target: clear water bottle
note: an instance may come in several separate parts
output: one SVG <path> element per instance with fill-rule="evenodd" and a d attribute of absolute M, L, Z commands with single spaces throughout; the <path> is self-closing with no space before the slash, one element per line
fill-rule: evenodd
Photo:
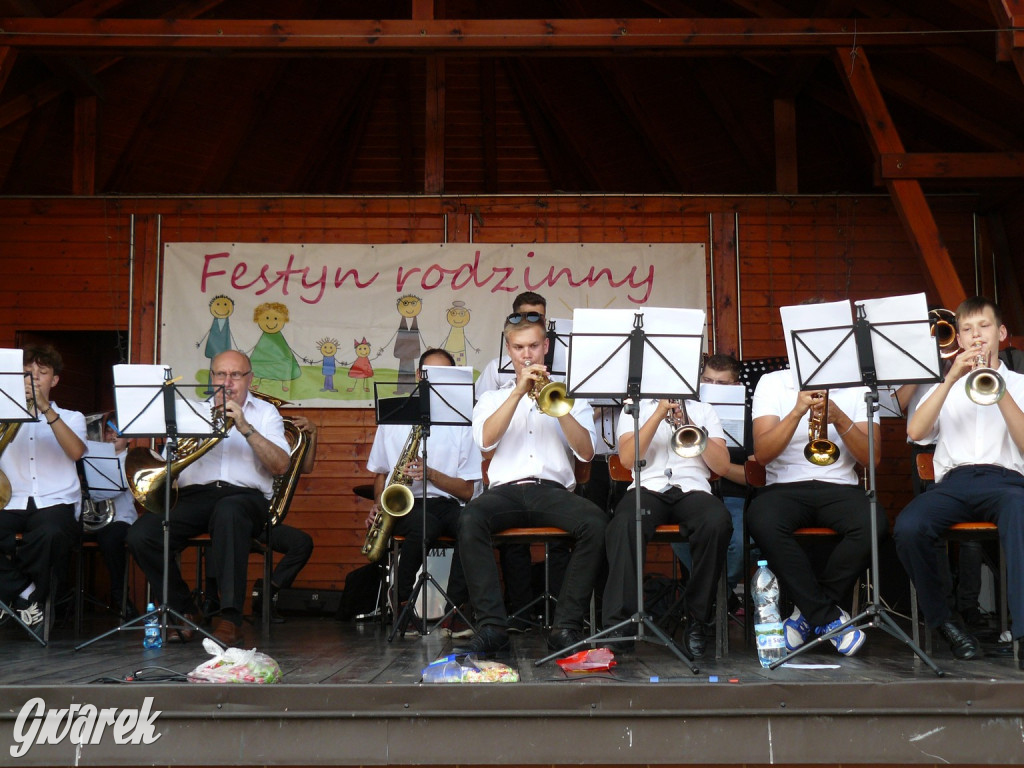
<path fill-rule="evenodd" d="M 146 619 L 144 629 L 143 647 L 147 649 L 158 649 L 162 647 L 162 641 L 158 619 L 154 612 L 156 608 L 152 602 L 147 605 L 147 613 L 153 614 Z"/>
<path fill-rule="evenodd" d="M 754 625 L 758 657 L 762 667 L 768 667 L 772 662 L 785 657 L 785 642 L 779 604 L 779 587 L 777 578 L 767 566 L 767 561 L 759 559 L 757 570 L 753 578 L 751 591 L 754 608 Z"/>

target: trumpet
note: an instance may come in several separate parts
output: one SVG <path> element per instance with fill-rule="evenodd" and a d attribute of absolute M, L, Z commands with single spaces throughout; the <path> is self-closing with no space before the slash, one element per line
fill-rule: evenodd
<path fill-rule="evenodd" d="M 556 418 L 566 415 L 572 410 L 575 400 L 566 396 L 566 388 L 564 383 L 551 381 L 547 374 L 543 374 L 540 379 L 535 381 L 533 386 L 528 394 L 531 399 L 535 400 L 540 411 L 545 414 Z M 523 367 L 529 367 L 533 363 L 528 359 L 523 362 Z"/>
<path fill-rule="evenodd" d="M 839 458 L 841 453 L 838 445 L 827 438 L 829 396 L 826 390 L 821 408 L 816 411 L 812 408 L 808 423 L 808 442 L 804 450 L 804 457 L 811 463 L 817 466 L 827 466 L 836 462 Z"/>
<path fill-rule="evenodd" d="M 379 511 L 365 537 L 361 551 L 372 563 L 380 560 L 386 550 L 396 518 L 409 514 L 414 506 L 415 499 L 411 489 L 412 479 L 407 472 L 407 465 L 418 457 L 420 443 L 422 439 L 422 426 L 416 425 L 412 427 L 386 486 L 382 492 L 378 503 Z"/>
<path fill-rule="evenodd" d="M 966 376 L 965 385 L 967 395 L 971 401 L 979 405 L 988 406 L 996 403 L 1003 397 L 1006 387 L 1005 381 L 995 368 L 989 367 L 987 353 L 979 353 L 974 359 L 974 369 Z"/>
<path fill-rule="evenodd" d="M 674 430 L 670 440 L 670 446 L 677 455 L 683 458 L 694 458 L 703 454 L 707 446 L 708 434 L 705 428 L 696 426 L 689 423 L 684 404 L 682 404 L 683 411 L 682 416 L 677 415 L 675 411 L 671 411 L 666 415 L 665 420 Z M 680 400 L 671 400 L 672 403 L 681 404 Z"/>

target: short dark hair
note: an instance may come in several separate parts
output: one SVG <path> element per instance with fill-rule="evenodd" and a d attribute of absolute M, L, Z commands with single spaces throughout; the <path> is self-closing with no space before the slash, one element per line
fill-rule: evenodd
<path fill-rule="evenodd" d="M 50 367 L 56 375 L 61 375 L 64 366 L 63 360 L 60 354 L 52 345 L 46 344 L 33 344 L 25 347 L 23 351 L 24 353 L 23 364 L 27 366 L 33 363 L 43 366 Z"/>
<path fill-rule="evenodd" d="M 521 293 L 515 297 L 512 306 L 513 312 L 518 312 L 523 305 L 539 305 L 544 307 L 546 312 L 547 302 L 543 296 L 535 292 L 529 291 Z"/>
<path fill-rule="evenodd" d="M 982 313 L 987 309 L 991 307 L 996 324 L 1003 325 L 1001 309 L 995 302 L 983 296 L 978 295 L 964 300 L 957 308 L 955 315 L 958 332 L 961 319 Z"/>
<path fill-rule="evenodd" d="M 419 358 L 418 369 L 422 371 L 424 365 L 424 361 L 429 357 L 435 355 L 441 355 L 445 357 L 453 367 L 456 365 L 454 357 L 446 350 L 439 348 L 430 348 L 423 352 Z"/>
<path fill-rule="evenodd" d="M 724 353 L 707 356 L 702 370 L 713 369 L 717 371 L 726 371 L 731 373 L 738 381 L 742 371 L 742 366 L 733 356 Z"/>

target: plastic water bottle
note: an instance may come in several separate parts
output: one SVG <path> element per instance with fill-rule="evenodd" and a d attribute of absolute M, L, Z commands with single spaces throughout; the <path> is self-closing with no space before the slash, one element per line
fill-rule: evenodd
<path fill-rule="evenodd" d="M 162 647 L 162 641 L 159 623 L 155 613 L 145 620 L 143 643 L 144 648 L 149 649 L 158 649 Z M 147 613 L 152 613 L 156 610 L 153 603 L 147 604 Z"/>
<path fill-rule="evenodd" d="M 767 566 L 767 560 L 758 560 L 758 568 L 753 578 L 751 591 L 754 608 L 754 625 L 758 657 L 762 667 L 768 667 L 773 662 L 785 656 L 785 643 L 779 605 L 779 587 L 777 578 Z"/>

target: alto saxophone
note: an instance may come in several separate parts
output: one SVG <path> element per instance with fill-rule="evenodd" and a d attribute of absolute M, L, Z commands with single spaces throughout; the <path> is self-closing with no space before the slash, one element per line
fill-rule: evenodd
<path fill-rule="evenodd" d="M 415 501 L 411 488 L 412 479 L 407 472 L 407 465 L 418 457 L 423 427 L 416 425 L 411 429 L 387 484 L 382 493 L 378 503 L 379 511 L 367 533 L 361 551 L 371 562 L 378 562 L 383 555 L 390 539 L 396 518 L 407 515 L 412 509 Z"/>

